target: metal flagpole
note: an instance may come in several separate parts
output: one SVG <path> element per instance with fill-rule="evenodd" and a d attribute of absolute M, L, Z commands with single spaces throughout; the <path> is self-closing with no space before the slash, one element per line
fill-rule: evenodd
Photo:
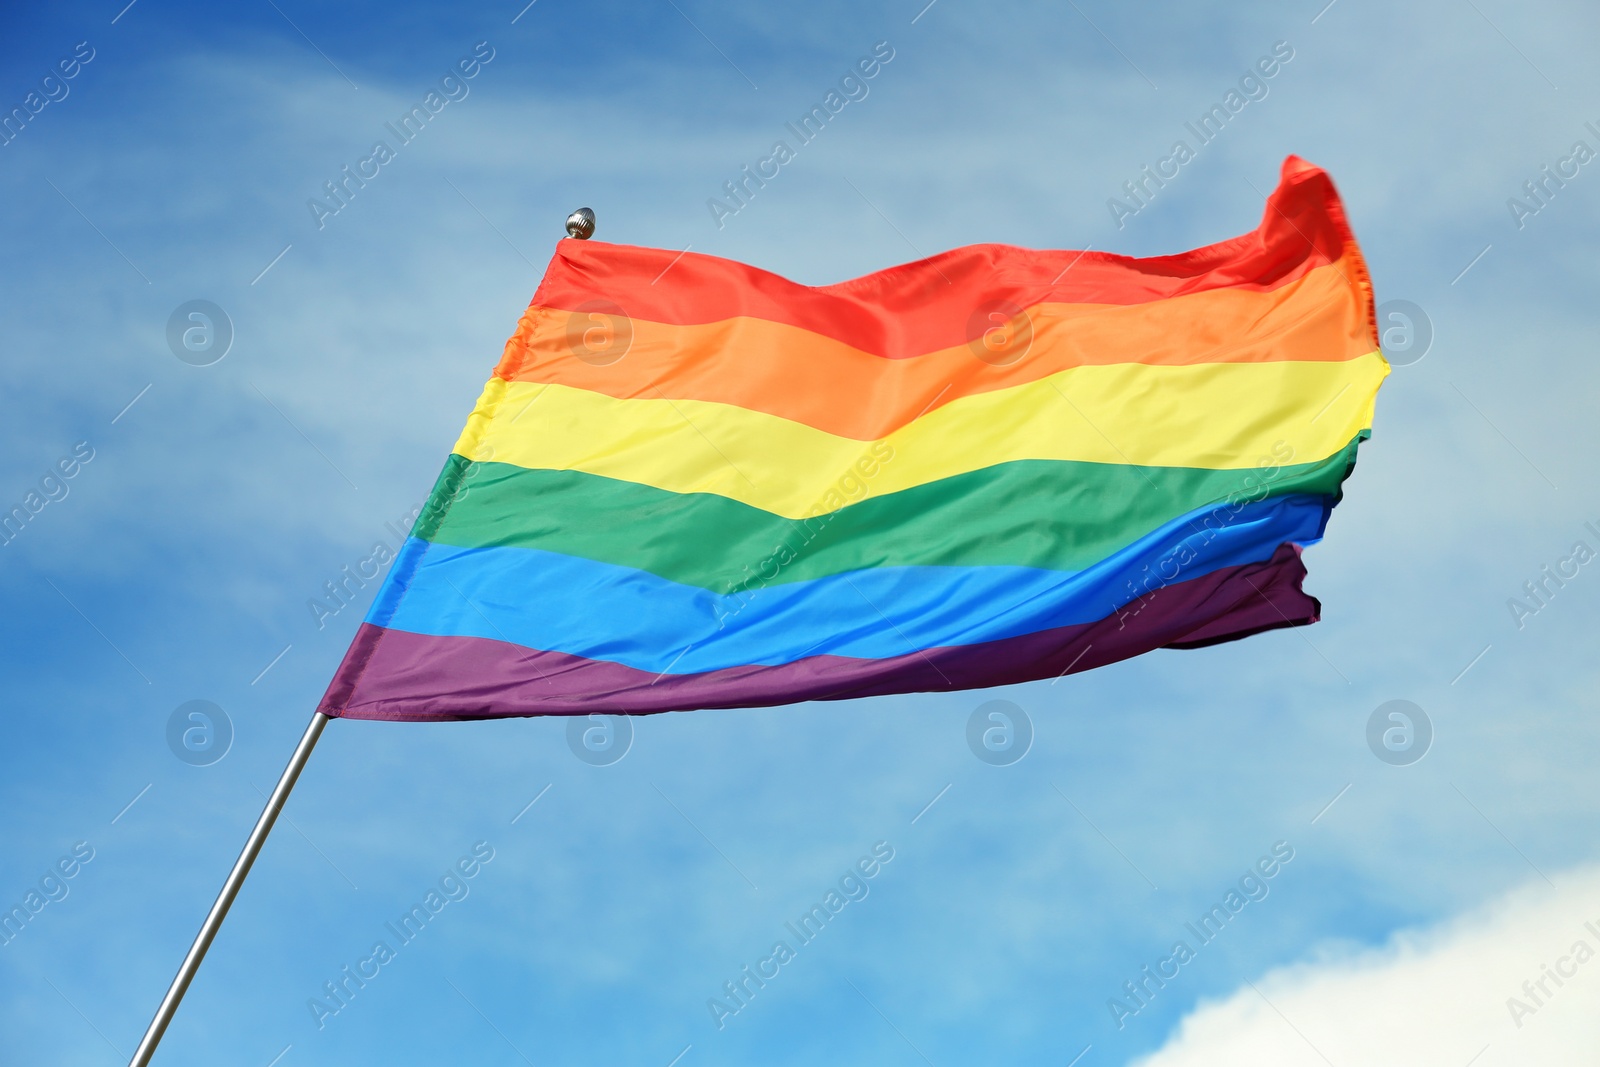
<path fill-rule="evenodd" d="M 130 1067 L 144 1067 L 148 1064 L 253 863 L 258 855 L 277 817 L 328 720 L 328 716 L 319 711 L 314 713 L 308 726 L 208 914 L 130 1062 Z"/>
<path fill-rule="evenodd" d="M 319 711 L 315 713 L 209 912 L 131 1060 L 129 1067 L 147 1067 L 230 907 L 308 759 L 329 718 Z M 565 221 L 566 232 L 575 239 L 586 240 L 595 232 L 595 213 L 585 206 L 571 213 Z"/>

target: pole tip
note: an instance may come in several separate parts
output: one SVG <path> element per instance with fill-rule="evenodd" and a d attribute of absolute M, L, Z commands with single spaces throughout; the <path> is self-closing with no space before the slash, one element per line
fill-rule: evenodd
<path fill-rule="evenodd" d="M 595 213 L 589 207 L 582 207 L 570 213 L 565 222 L 566 232 L 575 239 L 585 240 L 591 237 L 595 231 L 596 221 Z"/>

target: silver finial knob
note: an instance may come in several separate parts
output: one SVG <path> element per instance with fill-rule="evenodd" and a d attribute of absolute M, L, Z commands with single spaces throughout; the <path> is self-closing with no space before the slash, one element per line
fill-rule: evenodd
<path fill-rule="evenodd" d="M 567 218 L 565 224 L 566 232 L 575 239 L 585 240 L 591 237 L 595 231 L 596 219 L 594 212 L 589 207 L 581 207 L 570 214 Z"/>

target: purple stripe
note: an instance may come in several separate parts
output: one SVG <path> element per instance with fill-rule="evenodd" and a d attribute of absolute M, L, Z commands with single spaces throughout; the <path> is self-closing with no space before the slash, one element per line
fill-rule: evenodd
<path fill-rule="evenodd" d="M 1299 588 L 1306 573 L 1297 546 L 1285 544 L 1266 562 L 1226 568 L 1155 590 L 1105 619 L 980 644 L 945 647 L 882 660 L 821 655 L 777 666 L 744 666 L 694 674 L 657 676 L 618 664 L 476 637 L 436 637 L 363 624 L 318 709 L 333 717 L 402 721 L 439 721 L 521 716 L 599 713 L 641 714 L 676 710 L 761 706 L 898 693 L 984 688 L 1084 671 L 1162 647 L 1200 647 L 1275 628 L 1316 622 L 1321 605 Z"/>

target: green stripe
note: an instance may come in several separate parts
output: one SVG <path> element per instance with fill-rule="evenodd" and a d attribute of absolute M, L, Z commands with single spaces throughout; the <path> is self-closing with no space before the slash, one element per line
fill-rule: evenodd
<path fill-rule="evenodd" d="M 866 568 L 917 565 L 967 566 L 1010 565 L 1077 571 L 1182 515 L 1216 504 L 1259 498 L 1294 493 L 1334 495 L 1352 467 L 1364 432 L 1338 453 L 1317 463 L 1290 465 L 1270 471 L 1148 467 L 1036 460 L 1007 463 L 862 501 L 812 520 L 792 520 L 712 494 L 682 494 L 580 472 L 530 469 L 451 456 L 412 534 L 430 541 L 462 547 L 519 546 L 621 565 L 724 594 L 741 586 L 799 581 Z"/>

